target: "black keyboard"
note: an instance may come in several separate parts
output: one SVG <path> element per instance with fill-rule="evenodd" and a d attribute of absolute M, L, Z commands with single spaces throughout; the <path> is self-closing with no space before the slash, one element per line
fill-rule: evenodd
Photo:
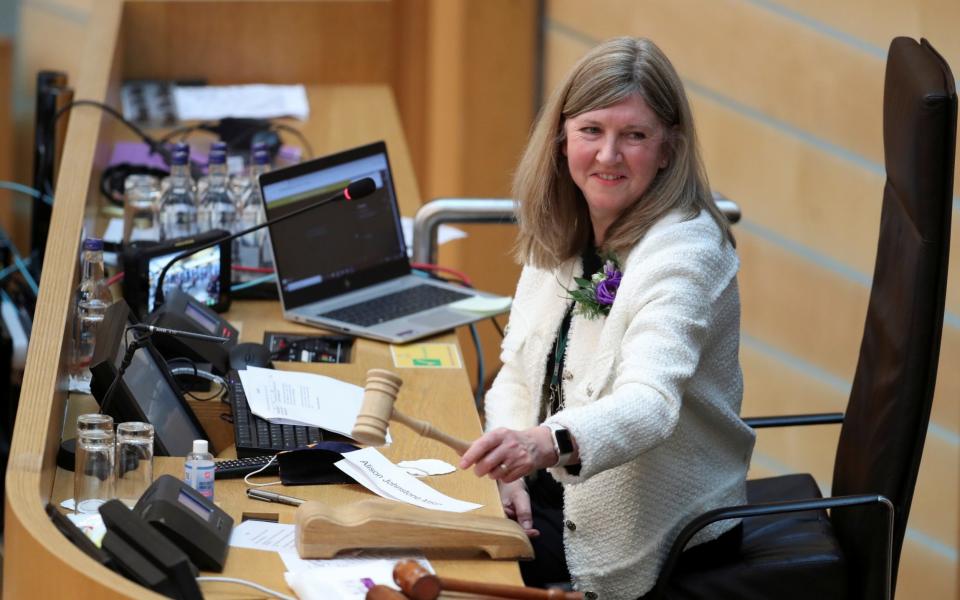
<path fill-rule="evenodd" d="M 275 457 L 271 454 L 266 454 L 257 456 L 250 456 L 243 458 L 236 459 L 220 460 L 215 462 L 215 479 L 221 479 L 238 478 L 243 477 L 253 472 L 257 472 L 257 476 L 266 475 L 275 475 L 279 473 L 279 464 L 277 460 L 270 461 Z"/>
<path fill-rule="evenodd" d="M 421 284 L 404 290 L 340 309 L 320 314 L 318 316 L 337 320 L 360 326 L 371 326 L 454 302 L 472 295 L 427 284 Z"/>
<path fill-rule="evenodd" d="M 326 436 L 340 441 L 343 436 L 336 436 L 316 427 L 285 425 L 275 424 L 253 414 L 250 409 L 238 373 L 234 370 L 227 374 L 227 381 L 233 418 L 237 456 L 241 458 L 264 455 L 272 455 L 282 450 L 289 450 L 324 440 Z"/>

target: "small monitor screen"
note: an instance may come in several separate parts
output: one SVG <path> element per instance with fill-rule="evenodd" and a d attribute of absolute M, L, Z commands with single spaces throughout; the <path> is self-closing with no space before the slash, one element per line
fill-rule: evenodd
<path fill-rule="evenodd" d="M 184 312 L 185 316 L 189 318 L 193 322 L 211 334 L 217 334 L 218 322 L 205 313 L 199 308 L 188 301 L 185 305 Z"/>
<path fill-rule="evenodd" d="M 220 246 L 218 245 L 198 252 L 175 263 L 168 271 L 164 280 L 164 295 L 168 295 L 173 289 L 179 289 L 209 306 L 215 306 L 220 300 L 220 269 L 221 265 Z M 149 294 L 148 299 L 148 312 L 153 312 L 156 283 L 161 271 L 173 257 L 180 253 L 180 250 L 163 255 L 151 258 L 148 267 Z"/>
<path fill-rule="evenodd" d="M 184 491 L 181 490 L 178 495 L 178 502 L 183 505 L 204 520 L 209 520 L 212 513 L 210 509 Z"/>

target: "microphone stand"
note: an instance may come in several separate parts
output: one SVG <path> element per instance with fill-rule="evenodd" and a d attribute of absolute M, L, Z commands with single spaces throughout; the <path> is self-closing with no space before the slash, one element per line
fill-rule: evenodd
<path fill-rule="evenodd" d="M 229 241 L 302 214 L 308 211 L 325 205 L 342 198 L 349 200 L 355 200 L 369 195 L 376 189 L 376 185 L 372 178 L 364 178 L 350 184 L 347 188 L 335 194 L 307 206 L 299 208 L 284 215 L 268 220 L 235 233 L 223 236 L 205 244 L 190 249 L 175 256 L 163 267 L 158 278 L 154 300 L 154 310 L 164 303 L 163 283 L 168 270 L 175 263 L 196 253 L 227 241 Z"/>
<path fill-rule="evenodd" d="M 142 347 L 145 342 L 150 338 L 152 332 L 148 331 L 140 336 L 135 334 L 133 342 L 127 345 L 125 353 L 120 365 L 117 373 L 104 395 L 103 401 L 100 407 L 100 413 L 105 414 L 109 414 L 108 410 L 112 404 L 113 394 L 117 385 L 123 378 L 124 373 L 131 363 L 135 352 Z"/>
<path fill-rule="evenodd" d="M 154 333 L 161 333 L 169 335 L 222 343 L 226 342 L 228 338 L 216 336 L 156 327 L 144 324 L 129 325 L 128 330 L 133 330 L 135 334 L 133 342 L 127 345 L 125 352 L 117 373 L 104 395 L 103 401 L 100 407 L 100 413 L 109 414 L 108 409 L 112 404 L 113 394 L 117 385 L 123 378 L 124 373 L 131 363 L 134 355 Z"/>

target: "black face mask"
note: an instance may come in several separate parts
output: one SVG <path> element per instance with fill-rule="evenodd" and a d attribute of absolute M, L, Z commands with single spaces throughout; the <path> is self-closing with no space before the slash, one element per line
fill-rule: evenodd
<path fill-rule="evenodd" d="M 278 453 L 277 458 L 281 480 L 284 485 L 302 485 L 325 484 L 356 483 L 353 479 L 337 468 L 334 463 L 342 459 L 342 455 L 360 449 L 352 444 L 338 442 L 320 442 L 303 447 Z"/>

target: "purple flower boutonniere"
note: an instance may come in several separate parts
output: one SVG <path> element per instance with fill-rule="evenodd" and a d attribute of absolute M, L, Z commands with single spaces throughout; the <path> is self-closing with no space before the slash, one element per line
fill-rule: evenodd
<path fill-rule="evenodd" d="M 611 256 L 605 258 L 603 268 L 588 279 L 584 278 L 574 278 L 578 288 L 569 291 L 576 304 L 575 311 L 589 319 L 593 319 L 608 315 L 611 307 L 614 302 L 623 274 L 615 257 Z"/>

